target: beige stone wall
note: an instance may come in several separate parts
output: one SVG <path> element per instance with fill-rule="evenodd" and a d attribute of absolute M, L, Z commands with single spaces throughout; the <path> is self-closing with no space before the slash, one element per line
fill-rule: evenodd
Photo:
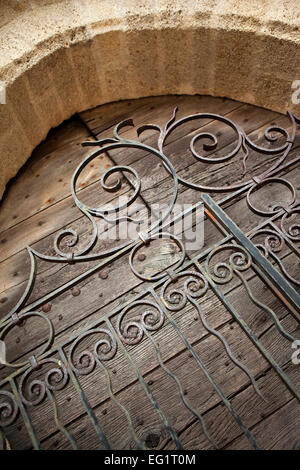
<path fill-rule="evenodd" d="M 7 104 L 0 106 L 0 198 L 7 182 L 25 162 L 36 145 L 46 137 L 48 131 L 76 112 L 107 102 L 123 99 L 165 94 L 206 94 L 228 97 L 283 112 L 290 108 L 297 112 L 297 107 L 291 103 L 291 83 L 300 77 L 300 53 L 299 42 L 300 8 L 298 0 L 88 0 L 0 0 L 0 79 L 7 84 Z"/>

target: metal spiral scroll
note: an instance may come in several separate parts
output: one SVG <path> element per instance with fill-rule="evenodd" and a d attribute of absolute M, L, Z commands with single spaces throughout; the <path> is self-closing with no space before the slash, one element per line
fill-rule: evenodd
<path fill-rule="evenodd" d="M 69 379 L 69 375 L 63 362 L 53 358 L 49 358 L 36 361 L 34 365 L 25 371 L 20 380 L 18 390 L 21 400 L 28 407 L 40 405 L 46 397 L 52 405 L 54 418 L 58 430 L 63 433 L 70 443 L 74 450 L 78 449 L 76 441 L 73 436 L 64 425 L 61 419 L 58 405 L 55 397 L 54 392 L 61 390 L 67 385 Z M 42 370 L 43 366 L 51 364 L 53 367 L 46 372 L 43 379 L 37 379 L 29 380 L 30 375 L 36 370 L 39 370 L 39 375 L 42 375 Z"/>
<path fill-rule="evenodd" d="M 218 247 L 211 251 L 207 257 L 205 262 L 206 270 L 210 277 L 213 281 L 219 284 L 225 284 L 231 281 L 234 273 L 247 270 L 251 267 L 252 261 L 250 254 L 246 250 L 245 248 L 231 244 L 225 244 Z M 216 263 L 213 268 L 213 272 L 211 272 L 210 262 L 214 256 L 228 250 L 232 252 L 227 261 L 221 261 Z"/>
<path fill-rule="evenodd" d="M 171 118 L 164 127 L 154 124 L 143 125 L 138 130 L 138 134 L 150 129 L 155 130 L 159 132 L 158 147 L 161 153 L 164 153 L 164 146 L 167 139 L 174 130 L 183 124 L 195 120 L 209 120 L 222 122 L 230 127 L 235 133 L 237 140 L 235 148 L 226 155 L 219 157 L 205 157 L 195 150 L 195 143 L 203 139 L 207 139 L 203 144 L 203 150 L 209 151 L 217 149 L 218 143 L 218 139 L 216 135 L 208 132 L 200 132 L 193 136 L 190 142 L 190 150 L 195 159 L 204 163 L 211 164 L 224 162 L 230 160 L 241 151 L 244 153 L 242 164 L 242 173 L 244 176 L 247 172 L 246 162 L 249 157 L 249 148 L 257 152 L 267 155 L 274 155 L 283 153 L 270 168 L 256 178 L 262 180 L 266 178 L 273 171 L 284 162 L 294 142 L 296 131 L 296 125 L 299 121 L 297 117 L 291 112 L 287 113 L 292 123 L 292 129 L 291 136 L 285 128 L 277 126 L 272 126 L 267 128 L 264 133 L 265 139 L 269 142 L 276 142 L 279 134 L 286 139 L 284 144 L 276 148 L 269 149 L 255 144 L 247 135 L 243 129 L 228 118 L 223 116 L 211 113 L 198 113 L 176 120 L 177 107 L 175 107 Z M 182 184 L 190 188 L 207 192 L 224 192 L 233 191 L 244 187 L 256 185 L 256 182 L 252 179 L 229 186 L 207 186 L 193 183 L 178 176 L 178 181 Z"/>
<path fill-rule="evenodd" d="M 280 334 L 286 339 L 291 342 L 297 340 L 282 327 L 281 323 L 276 314 L 273 310 L 255 297 L 246 280 L 242 274 L 242 272 L 250 268 L 252 264 L 252 258 L 244 247 L 231 244 L 225 244 L 216 248 L 210 252 L 206 259 L 205 265 L 206 271 L 213 281 L 218 284 L 225 284 L 229 282 L 233 279 L 234 274 L 239 278 L 245 288 L 250 300 L 258 307 L 262 310 L 265 311 L 274 323 Z M 228 261 L 217 262 L 214 266 L 212 272 L 210 265 L 212 259 L 215 255 L 229 250 L 234 252 L 229 256 Z M 272 245 L 275 241 L 274 236 L 272 236 Z M 271 237 L 269 237 L 268 242 L 269 244 L 271 241 Z M 257 248 L 262 249 L 262 246 Z"/>
<path fill-rule="evenodd" d="M 55 391 L 63 389 L 66 385 L 68 381 L 68 373 L 64 364 L 60 361 L 53 358 L 46 358 L 48 359 L 43 359 L 38 362 L 36 367 L 30 367 L 22 376 L 19 385 L 19 393 L 23 403 L 29 406 L 34 406 L 40 404 L 48 394 L 49 391 Z M 30 382 L 29 379 L 34 370 L 41 369 L 46 364 L 50 364 L 55 366 L 46 372 L 44 379 L 35 379 Z"/>
<path fill-rule="evenodd" d="M 18 414 L 19 409 L 17 403 L 13 394 L 12 393 L 5 390 L 0 390 L 0 427 L 4 427 L 13 424 Z"/>
<path fill-rule="evenodd" d="M 249 237 L 253 242 L 258 249 L 263 253 L 266 258 L 270 257 L 274 259 L 280 268 L 285 277 L 295 284 L 300 286 L 300 281 L 296 279 L 288 273 L 281 260 L 277 255 L 285 246 L 285 242 L 283 236 L 279 232 L 267 228 L 263 228 L 256 231 L 252 233 Z M 263 235 L 264 239 L 263 243 L 256 243 L 255 238 Z M 292 229 L 295 234 L 295 226 Z"/>
<path fill-rule="evenodd" d="M 131 167 L 118 165 L 108 169 L 102 176 L 100 184 L 105 191 L 112 192 L 118 191 L 122 186 L 122 182 L 120 178 L 112 185 L 108 185 L 108 180 L 112 174 L 119 173 L 129 173 L 135 177 L 135 189 L 133 195 L 126 202 L 115 208 L 109 207 L 91 207 L 80 200 L 77 194 L 76 184 L 81 173 L 88 164 L 100 155 L 114 149 L 123 148 L 134 148 L 143 150 L 154 155 L 160 159 L 166 167 L 172 176 L 174 187 L 173 194 L 167 209 L 160 219 L 153 223 L 148 230 L 149 233 L 163 222 L 170 214 L 176 201 L 178 188 L 178 182 L 176 173 L 174 168 L 170 161 L 160 152 L 154 148 L 133 140 L 125 139 L 119 136 L 119 130 L 127 126 L 134 126 L 133 120 L 127 120 L 118 124 L 115 128 L 113 134 L 113 138 L 84 142 L 82 146 L 94 146 L 101 147 L 85 158 L 78 166 L 75 171 L 71 180 L 71 192 L 75 203 L 79 209 L 90 221 L 93 227 L 92 236 L 87 246 L 79 252 L 65 253 L 60 249 L 60 242 L 67 236 L 72 236 L 72 240 L 67 243 L 70 248 L 74 247 L 78 244 L 79 236 L 75 230 L 71 229 L 67 229 L 60 232 L 57 236 L 54 242 L 54 250 L 58 256 L 48 256 L 33 250 L 31 251 L 38 257 L 49 261 L 68 262 L 84 261 L 103 258 L 108 256 L 131 244 L 132 241 L 127 242 L 112 249 L 96 253 L 90 253 L 98 238 L 98 231 L 96 222 L 94 217 L 102 218 L 112 224 L 116 224 L 125 219 L 138 223 L 139 221 L 126 216 L 111 218 L 106 217 L 110 214 L 116 213 L 129 206 L 135 201 L 139 194 L 141 189 L 141 180 L 137 172 Z"/>
<path fill-rule="evenodd" d="M 134 302 L 122 310 L 117 319 L 116 330 L 123 343 L 130 345 L 138 344 L 142 340 L 145 331 L 154 331 L 160 328 L 164 322 L 164 315 L 162 310 L 156 303 L 149 300 L 140 300 Z M 142 314 L 137 317 L 139 318 L 126 321 L 125 316 L 131 310 L 138 306 L 143 306 L 144 310 Z"/>
<path fill-rule="evenodd" d="M 297 216 L 299 221 L 300 207 L 296 207 L 291 209 L 281 217 L 281 229 L 284 234 L 291 240 L 296 242 L 300 241 L 300 220 L 298 223 L 292 222 L 291 221 L 290 217 Z"/>
<path fill-rule="evenodd" d="M 73 343 L 68 354 L 68 360 L 74 372 L 78 375 L 86 375 L 94 370 L 97 360 L 101 362 L 109 360 L 115 356 L 117 349 L 117 345 L 115 340 L 111 333 L 105 329 L 97 328 L 88 331 L 77 338 Z M 88 350 L 83 351 L 74 359 L 76 349 L 83 339 L 96 334 L 101 337 L 94 345 L 92 351 Z"/>

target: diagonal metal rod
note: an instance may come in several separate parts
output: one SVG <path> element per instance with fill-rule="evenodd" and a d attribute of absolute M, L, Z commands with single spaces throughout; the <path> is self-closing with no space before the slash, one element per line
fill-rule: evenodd
<path fill-rule="evenodd" d="M 237 322 L 246 334 L 262 355 L 269 363 L 287 387 L 300 403 L 300 395 L 299 391 L 292 382 L 286 374 L 269 353 L 237 311 L 231 304 L 226 297 L 218 287 L 207 274 L 198 262 L 195 262 L 195 265 L 200 272 L 205 276 L 211 288 L 216 295 L 232 316 Z"/>
<path fill-rule="evenodd" d="M 286 298 L 295 310 L 300 310 L 300 296 L 290 284 L 270 262 L 269 260 L 265 258 L 258 249 L 242 231 L 214 201 L 209 195 L 202 193 L 201 198 L 204 202 L 205 206 L 212 212 L 212 218 L 216 218 L 219 222 L 231 232 L 233 236 L 250 254 L 255 261 L 261 268 L 268 278 L 279 290 L 282 295 L 281 299 L 286 305 Z"/>
<path fill-rule="evenodd" d="M 100 425 L 99 424 L 94 412 L 76 376 L 73 372 L 62 348 L 60 348 L 59 351 L 61 357 L 67 369 L 72 381 L 75 388 L 85 408 L 94 428 L 96 433 L 103 445 L 106 450 L 108 450 L 111 448 L 105 435 Z"/>

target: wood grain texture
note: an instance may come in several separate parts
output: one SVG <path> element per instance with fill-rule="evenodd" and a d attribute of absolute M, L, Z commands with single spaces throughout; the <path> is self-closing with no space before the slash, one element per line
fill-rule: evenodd
<path fill-rule="evenodd" d="M 218 113 L 226 116 L 241 125 L 255 144 L 270 146 L 264 139 L 264 130 L 271 125 L 288 125 L 287 118 L 273 112 L 225 99 L 202 96 L 169 96 L 114 103 L 84 112 L 52 131 L 46 140 L 36 149 L 32 158 L 9 187 L 0 209 L 0 319 L 17 302 L 25 288 L 29 270 L 28 258 L 23 248 L 27 243 L 42 253 L 53 254 L 53 241 L 60 229 L 73 228 L 80 234 L 80 248 L 88 242 L 92 229 L 72 201 L 69 181 L 74 170 L 91 149 L 81 147 L 81 141 L 111 137 L 114 126 L 121 120 L 133 118 L 135 127 L 121 130 L 122 137 L 136 139 L 136 128 L 151 121 L 163 125 L 171 116 L 174 106 L 179 106 L 178 116 L 200 112 Z M 209 324 L 225 337 L 234 355 L 252 371 L 266 399 L 266 403 L 256 394 L 246 374 L 231 362 L 219 340 L 206 331 L 191 303 L 172 315 L 180 328 L 255 437 L 262 448 L 292 448 L 299 428 L 299 405 L 266 360 L 261 355 L 210 288 L 200 303 Z M 141 282 L 128 267 L 128 254 L 105 266 L 107 277 L 101 279 L 97 272 L 78 284 L 80 295 L 75 298 L 68 289 L 51 301 L 51 310 L 46 314 L 55 326 L 55 347 L 110 312 L 117 311 L 110 320 L 116 325 L 118 309 L 141 293 L 151 283 Z M 163 327 L 152 335 L 159 345 L 163 362 L 180 380 L 186 398 L 205 418 L 209 429 L 219 448 L 237 449 L 248 448 L 250 444 L 166 318 Z M 104 172 L 115 164 L 132 166 L 142 178 L 142 191 L 135 203 L 143 217 L 148 217 L 152 203 L 168 203 L 172 193 L 172 179 L 155 156 L 139 151 L 117 149 L 107 153 L 87 167 L 78 185 L 79 197 L 90 204 L 117 204 L 118 196 L 131 197 L 133 180 L 124 172 L 121 189 L 116 193 L 107 193 L 100 188 L 99 181 Z M 241 155 L 223 164 L 208 166 L 194 160 L 189 151 L 189 140 L 199 132 L 214 132 L 219 140 L 217 152 L 206 152 L 213 157 L 228 153 L 234 148 L 235 134 L 223 125 L 210 119 L 203 119 L 177 129 L 166 141 L 165 153 L 174 165 L 179 176 L 196 184 L 227 185 L 243 181 Z M 160 366 L 156 352 L 149 339 L 145 338 L 138 345 L 126 347 L 169 421 L 186 449 L 211 449 L 198 420 L 184 405 L 174 381 Z M 136 434 L 149 448 L 175 449 L 174 444 L 120 348 L 115 357 L 106 363 L 115 396 L 130 412 Z M 290 361 L 292 351 L 288 342 L 280 334 L 267 314 L 253 304 L 239 279 L 235 278 L 221 290 L 295 385 L 300 386 L 299 368 Z M 105 373 L 99 366 L 90 374 L 78 379 L 112 447 L 118 449 L 137 448 L 123 411 L 110 398 Z M 67 387 L 55 394 L 63 423 L 74 436 L 82 449 L 102 448 L 78 395 L 69 381 Z M 83 273 L 98 262 L 80 263 L 73 266 L 39 261 L 37 268 L 37 281 L 28 303 L 37 301 L 48 292 Z M 47 339 L 44 323 L 29 321 L 12 329 L 7 338 L 9 360 L 23 360 L 38 352 Z M 70 445 L 65 436 L 57 430 L 50 401 L 46 399 L 41 405 L 28 409 L 44 449 L 68 449 Z M 299 325 L 283 304 L 250 269 L 244 275 L 256 297 L 272 308 L 287 331 L 299 337 Z M 179 257 L 178 253 L 166 254 L 162 243 L 143 248 L 146 257 L 143 262 L 136 261 L 138 269 L 149 275 L 173 263 Z M 261 222 L 261 217 L 249 211 L 243 196 L 226 203 L 226 212 L 247 233 Z M 6 432 L 13 449 L 32 447 L 20 418 Z M 263 204 L 288 201 L 289 194 L 274 187 L 255 193 L 256 203 Z M 264 157 L 252 152 L 247 163 L 248 171 L 247 178 L 262 172 L 274 161 L 274 157 Z M 207 219 L 204 224 L 205 236 L 203 250 L 208 248 L 225 236 Z M 287 270 L 297 276 L 297 257 L 286 245 L 278 256 Z M 194 203 L 199 200 L 199 192 L 180 185 L 178 203 Z M 148 131 L 141 135 L 141 141 L 152 146 L 157 145 L 157 133 Z M 299 186 L 299 173 L 293 168 L 281 173 L 292 183 Z M 112 247 L 117 242 L 107 239 L 97 243 L 96 250 Z M 92 347 L 95 339 L 93 335 L 85 340 L 78 352 Z M 138 319 L 143 311 L 137 308 L 128 318 Z M 298 136 L 291 157 L 297 156 L 297 148 L 300 142 Z M 8 369 L 1 367 L 0 381 L 6 377 Z M 189 250 L 186 258 L 196 256 L 197 251 Z M 100 233 L 108 229 L 99 223 Z M 217 200 L 225 196 L 213 194 Z"/>

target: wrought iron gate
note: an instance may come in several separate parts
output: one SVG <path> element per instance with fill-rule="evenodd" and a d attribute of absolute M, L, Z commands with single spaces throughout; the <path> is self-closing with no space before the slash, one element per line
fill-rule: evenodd
<path fill-rule="evenodd" d="M 82 144 L 97 146 L 97 150 L 84 159 L 74 173 L 71 183 L 72 194 L 77 207 L 87 218 L 93 228 L 89 245 L 82 251 L 72 251 L 78 240 L 78 233 L 67 228 L 56 237 L 53 255 L 49 256 L 27 247 L 31 263 L 31 271 L 26 289 L 17 304 L 0 323 L 0 339 L 5 342 L 5 337 L 16 325 L 21 326 L 30 318 L 42 320 L 49 330 L 48 342 L 33 347 L 35 353 L 21 363 L 5 363 L 5 376 L 1 381 L 0 400 L 1 447 L 11 447 L 10 436 L 19 433 L 20 421 L 25 427 L 24 447 L 41 448 L 41 438 L 35 428 L 35 417 L 46 412 L 44 406 L 51 407 L 57 428 L 72 448 L 79 446 L 66 419 L 61 417 L 64 405 L 59 393 L 68 387 L 71 394 L 75 394 L 85 420 L 91 425 L 103 449 L 114 448 L 114 437 L 102 425 L 105 415 L 96 413 L 89 395 L 89 388 L 103 387 L 91 378 L 95 370 L 100 370 L 105 383 L 107 398 L 119 411 L 118 419 L 123 420 L 131 434 L 131 448 L 142 449 L 149 447 L 137 430 L 137 422 L 133 412 L 135 397 L 131 397 L 131 409 L 120 400 L 113 387 L 114 361 L 122 361 L 123 371 L 135 377 L 147 401 L 160 421 L 166 436 L 179 449 L 183 449 L 183 444 L 165 409 L 161 404 L 137 360 L 138 347 L 153 349 L 159 369 L 169 376 L 183 405 L 196 422 L 200 423 L 203 435 L 214 449 L 218 446 L 205 418 L 187 396 L 184 383 L 163 358 L 169 346 L 165 335 L 157 336 L 159 331 L 172 331 L 181 350 L 186 350 L 189 358 L 186 365 L 187 371 L 192 361 L 214 395 L 218 403 L 222 403 L 254 448 L 259 449 L 260 445 L 210 371 L 193 341 L 186 333 L 181 321 L 186 308 L 192 309 L 208 335 L 214 336 L 219 342 L 219 354 L 226 354 L 229 360 L 244 373 L 246 383 L 250 384 L 261 401 L 265 398 L 253 373 L 236 355 L 219 329 L 211 325 L 202 306 L 203 299 L 209 296 L 224 305 L 228 313 L 250 340 L 258 352 L 270 365 L 294 397 L 299 401 L 300 393 L 290 378 L 244 319 L 242 305 L 238 309 L 230 299 L 229 290 L 223 289 L 232 282 L 239 282 L 248 294 L 249 301 L 269 316 L 289 348 L 296 339 L 285 329 L 276 312 L 268 305 L 257 299 L 250 286 L 248 273 L 254 272 L 283 305 L 287 312 L 299 322 L 300 297 L 296 289 L 300 282 L 290 274 L 277 254 L 284 247 L 299 256 L 300 226 L 293 222 L 300 211 L 294 184 L 278 175 L 297 164 L 300 158 L 288 159 L 300 119 L 289 112 L 293 132 L 277 127 L 267 129 L 265 136 L 268 141 L 276 141 L 275 131 L 285 138 L 285 144 L 275 149 L 262 148 L 252 142 L 243 129 L 227 118 L 213 114 L 196 114 L 176 121 L 176 110 L 164 128 L 152 124 L 138 128 L 138 135 L 149 128 L 159 132 L 158 150 L 136 141 L 124 139 L 119 134 L 121 127 L 134 124 L 129 119 L 116 126 L 113 138 Z M 89 163 L 99 155 L 116 148 L 138 148 L 155 155 L 162 163 L 173 179 L 173 193 L 166 212 L 134 239 L 108 250 L 96 253 L 92 250 L 98 238 L 96 218 L 108 219 L 111 224 L 118 224 L 122 217 L 108 218 L 115 211 L 106 208 L 90 207 L 79 199 L 76 188 L 79 175 Z M 185 122 L 201 118 L 217 120 L 231 127 L 237 136 L 236 147 L 227 155 L 212 159 L 199 154 L 196 149 L 198 140 L 206 139 L 203 149 L 215 150 L 218 143 L 216 135 L 200 132 L 191 140 L 190 149 L 195 158 L 207 164 L 226 162 L 240 152 L 244 155 L 242 162 L 245 174 L 249 149 L 276 157 L 270 168 L 245 182 L 223 187 L 194 185 L 178 176 L 171 162 L 164 154 L 164 143 L 171 132 Z M 104 276 L 102 268 L 118 258 L 128 256 L 130 270 L 146 284 L 144 290 L 133 298 L 125 301 L 81 330 L 57 344 L 55 340 L 55 328 L 47 315 L 47 303 L 71 289 L 75 298 L 80 292 L 78 284 L 99 272 Z M 199 190 L 199 202 L 188 211 L 192 213 L 204 204 L 206 216 L 221 234 L 217 243 L 191 256 L 186 252 L 185 245 L 178 235 L 171 233 L 171 228 L 182 214 L 170 218 L 178 193 L 178 183 Z M 31 304 L 26 303 L 34 286 L 37 258 L 52 263 L 72 264 L 95 260 L 99 263 Z M 156 238 L 171 239 L 179 249 L 179 259 L 172 265 L 150 276 L 139 271 L 135 264 L 141 248 L 149 246 Z M 223 209 L 231 199 L 246 197 L 248 210 L 262 217 L 261 223 L 245 235 Z M 257 208 L 252 201 L 253 193 L 270 184 L 281 184 L 291 192 L 289 205 L 266 208 Z M 135 178 L 133 195 L 117 212 L 131 205 L 139 195 L 141 182 L 136 171 L 128 166 L 116 166 L 106 171 L 101 180 L 102 187 L 109 192 L 120 188 L 120 181 L 111 187 L 106 182 L 113 173 L 129 174 Z M 61 241 L 67 236 L 73 237 L 68 254 L 61 249 Z M 212 193 L 230 193 L 217 203 L 208 195 Z"/>

